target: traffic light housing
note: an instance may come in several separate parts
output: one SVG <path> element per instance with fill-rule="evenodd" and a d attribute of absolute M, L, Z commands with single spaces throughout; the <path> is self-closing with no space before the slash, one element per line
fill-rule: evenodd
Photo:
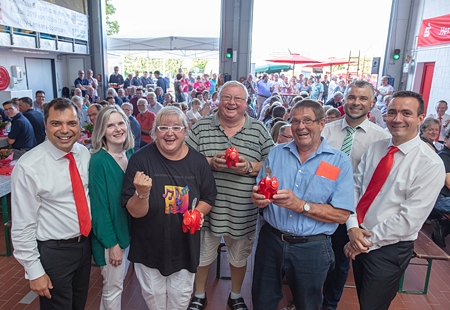
<path fill-rule="evenodd" d="M 232 57 L 233 52 L 232 48 L 227 48 L 226 53 L 225 55 L 227 59 L 233 58 Z"/>
<path fill-rule="evenodd" d="M 400 58 L 400 54 L 401 50 L 400 49 L 396 49 L 394 50 L 393 59 L 395 60 L 399 60 Z"/>

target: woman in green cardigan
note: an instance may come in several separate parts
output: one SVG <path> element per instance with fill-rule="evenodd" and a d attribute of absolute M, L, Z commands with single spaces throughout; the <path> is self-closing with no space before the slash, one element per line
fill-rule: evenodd
<path fill-rule="evenodd" d="M 123 282 L 128 269 L 129 263 L 127 259 L 130 242 L 129 223 L 129 216 L 126 208 L 121 206 L 121 191 L 124 174 L 130 157 L 133 153 L 134 141 L 128 118 L 118 105 L 104 107 L 99 113 L 91 139 L 91 158 L 89 172 L 89 187 L 91 207 L 93 232 L 92 239 L 92 250 L 95 262 L 101 267 L 101 272 L 104 279 L 100 309 L 121 309 L 121 297 L 123 289 Z"/>

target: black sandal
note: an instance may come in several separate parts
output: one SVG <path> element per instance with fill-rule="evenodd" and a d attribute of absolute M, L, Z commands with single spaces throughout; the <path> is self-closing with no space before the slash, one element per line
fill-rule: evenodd
<path fill-rule="evenodd" d="M 243 298 L 241 297 L 236 299 L 232 299 L 230 293 L 228 300 L 228 306 L 233 310 L 248 310 L 248 308 L 245 303 Z"/>
<path fill-rule="evenodd" d="M 206 308 L 207 304 L 206 292 L 205 294 L 205 298 L 199 298 L 194 296 L 192 299 L 190 304 L 187 310 L 203 310 Z"/>

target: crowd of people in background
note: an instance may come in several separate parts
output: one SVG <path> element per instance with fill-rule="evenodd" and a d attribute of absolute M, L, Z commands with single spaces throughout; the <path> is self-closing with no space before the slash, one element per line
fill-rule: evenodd
<path fill-rule="evenodd" d="M 281 285 L 285 277 L 291 290 L 293 302 L 291 309 L 337 309 L 352 260 L 358 296 L 362 309 L 387 309 L 395 295 L 401 277 L 409 262 L 417 233 L 428 217 L 433 226 L 433 240 L 443 248 L 450 226 L 442 216 L 450 211 L 450 189 L 443 180 L 450 172 L 450 119 L 447 102 L 441 99 L 436 106 L 436 113 L 425 118 L 423 98 L 418 94 L 408 91 L 394 92 L 387 76 L 381 77 L 378 87 L 371 76 L 342 78 L 336 75 L 288 77 L 285 73 L 250 75 L 237 81 L 225 81 L 224 74 L 185 74 L 180 67 L 173 80 L 157 71 L 129 74 L 125 80 L 115 66 L 103 100 L 93 70 L 79 70 L 72 94 L 65 88 L 63 97 L 45 103 L 45 91 L 35 92 L 35 101 L 28 97 L 14 98 L 4 103 L 0 115 L 7 123 L 8 143 L 19 161 L 13 173 L 12 212 L 13 223 L 12 236 L 16 258 L 25 268 L 32 290 L 40 296 L 41 306 L 63 309 L 82 308 L 87 298 L 91 250 L 104 278 L 101 309 L 119 309 L 124 280 L 130 260 L 134 265 L 144 299 L 150 309 L 176 309 L 203 310 L 207 304 L 207 275 L 221 242 L 225 241 L 231 274 L 231 289 L 226 303 L 233 310 L 248 310 L 241 292 L 249 258 L 258 235 L 253 276 L 252 297 L 254 309 L 275 309 L 282 297 Z M 199 212 L 201 230 L 182 233 L 183 214 L 194 209 Z M 259 191 L 260 181 L 278 177 L 279 188 L 270 199 Z M 236 146 L 239 154 L 234 165 L 228 165 L 226 150 Z M 42 179 L 53 166 L 58 169 L 53 181 L 46 183 Z M 387 169 L 382 182 L 375 186 L 371 180 Z M 54 205 L 64 206 L 62 213 L 54 214 Z"/>

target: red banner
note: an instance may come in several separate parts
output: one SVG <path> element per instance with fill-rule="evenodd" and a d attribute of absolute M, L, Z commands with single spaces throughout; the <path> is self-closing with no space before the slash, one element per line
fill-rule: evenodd
<path fill-rule="evenodd" d="M 418 38 L 418 47 L 437 45 L 442 44 L 450 44 L 450 14 L 445 15 L 433 18 L 423 20 L 422 23 Z"/>

